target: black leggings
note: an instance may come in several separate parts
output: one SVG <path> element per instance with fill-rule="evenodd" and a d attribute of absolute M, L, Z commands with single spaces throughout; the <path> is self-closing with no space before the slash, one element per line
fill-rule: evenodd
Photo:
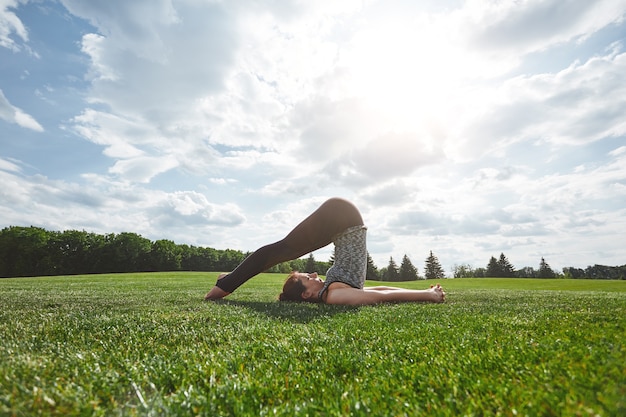
<path fill-rule="evenodd" d="M 348 228 L 354 226 L 363 225 L 362 217 L 358 210 L 351 202 L 338 198 L 331 198 L 325 202 L 314 212 L 291 231 L 284 239 L 260 248 L 250 255 L 232 272 L 223 278 L 217 281 L 216 286 L 225 291 L 230 293 L 254 276 L 282 262 L 293 260 L 330 244 L 334 236 Z"/>

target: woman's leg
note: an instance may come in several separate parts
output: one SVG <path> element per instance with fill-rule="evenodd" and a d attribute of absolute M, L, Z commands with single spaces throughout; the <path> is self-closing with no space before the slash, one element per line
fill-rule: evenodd
<path fill-rule="evenodd" d="M 323 203 L 319 208 L 297 226 L 283 240 L 261 247 L 249 256 L 234 270 L 229 274 L 217 281 L 216 286 L 220 291 L 212 290 L 204 299 L 220 298 L 232 292 L 252 277 L 280 263 L 298 258 L 331 243 L 334 236 L 352 226 L 363 225 L 363 220 L 357 208 L 351 203 L 345 200 L 337 198 L 332 198 Z"/>

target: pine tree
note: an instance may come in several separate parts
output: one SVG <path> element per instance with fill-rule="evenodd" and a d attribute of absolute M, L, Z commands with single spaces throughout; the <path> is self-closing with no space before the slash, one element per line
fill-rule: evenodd
<path fill-rule="evenodd" d="M 399 273 L 397 265 L 393 259 L 393 257 L 390 257 L 390 260 L 386 270 L 385 277 L 385 281 L 398 281 L 399 275 Z"/>
<path fill-rule="evenodd" d="M 403 257 L 399 271 L 399 281 L 412 281 L 418 279 L 418 274 L 417 269 L 411 262 L 406 253 Z"/>
<path fill-rule="evenodd" d="M 307 259 L 305 268 L 305 272 L 311 273 L 316 272 L 316 263 L 314 257 L 312 253 L 311 252 L 309 256 Z"/>
<path fill-rule="evenodd" d="M 445 277 L 445 273 L 437 257 L 433 255 L 432 250 L 431 250 L 429 255 L 426 260 L 425 265 L 425 279 L 441 279 Z"/>
<path fill-rule="evenodd" d="M 556 277 L 554 272 L 542 256 L 541 260 L 538 275 L 539 278 L 552 278 Z"/>
<path fill-rule="evenodd" d="M 372 259 L 368 251 L 367 256 L 367 260 L 366 279 L 369 280 L 380 280 L 380 277 L 379 272 Z"/>
<path fill-rule="evenodd" d="M 499 277 L 501 276 L 501 272 L 500 267 L 496 258 L 492 256 L 490 259 L 488 264 L 486 268 L 485 275 L 487 277 Z"/>
<path fill-rule="evenodd" d="M 505 256 L 502 252 L 498 261 L 498 265 L 500 269 L 501 277 L 514 277 L 515 275 L 515 269 L 506 256 Z"/>

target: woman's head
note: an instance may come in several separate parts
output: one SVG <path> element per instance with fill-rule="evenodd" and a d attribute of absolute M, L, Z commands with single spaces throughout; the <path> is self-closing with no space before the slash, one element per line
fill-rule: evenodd
<path fill-rule="evenodd" d="M 318 276 L 317 273 L 302 273 L 294 271 L 288 277 L 283 287 L 283 290 L 279 297 L 279 301 L 310 302 L 316 303 L 320 301 L 318 295 L 323 287 L 324 283 Z"/>

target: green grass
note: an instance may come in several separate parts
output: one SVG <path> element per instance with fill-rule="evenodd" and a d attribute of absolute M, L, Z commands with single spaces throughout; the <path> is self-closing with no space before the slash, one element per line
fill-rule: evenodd
<path fill-rule="evenodd" d="M 0 415 L 390 415 L 494 415 L 617 416 L 626 414 L 626 281 L 491 279 L 462 279 L 441 281 L 449 294 L 446 304 L 399 304 L 355 308 L 342 306 L 286 304 L 275 301 L 285 276 L 265 274 L 250 281 L 225 301 L 206 303 L 200 300 L 214 282 L 216 274 L 164 273 L 37 278 L 0 279 Z M 401 285 L 421 289 L 426 282 L 414 282 Z"/>

